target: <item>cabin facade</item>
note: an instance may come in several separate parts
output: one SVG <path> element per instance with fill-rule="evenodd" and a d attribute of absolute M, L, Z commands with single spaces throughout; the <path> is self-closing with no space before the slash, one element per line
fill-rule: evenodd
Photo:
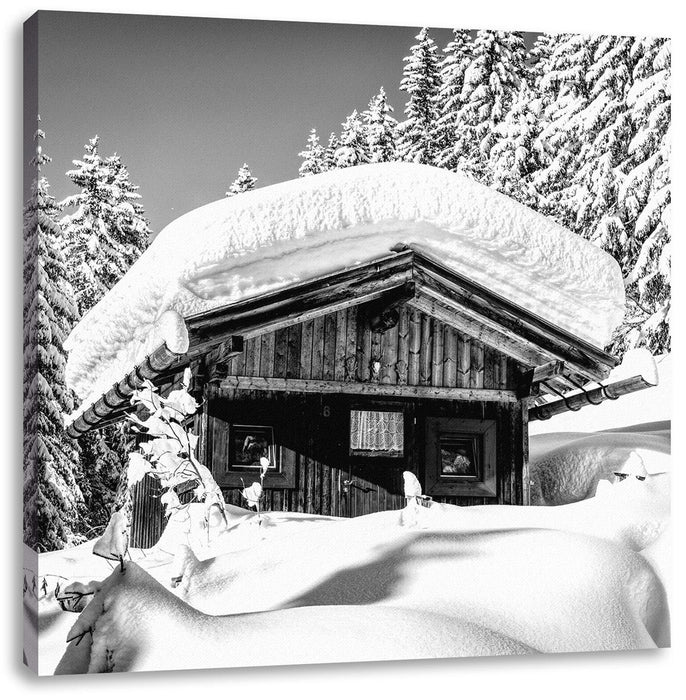
<path fill-rule="evenodd" d="M 228 503 L 245 506 L 240 490 L 259 478 L 259 457 L 267 457 L 271 465 L 265 479 L 264 509 L 349 517 L 404 507 L 403 471 L 413 471 L 432 500 L 460 505 L 529 504 L 528 422 L 643 388 L 640 378 L 608 387 L 602 383 L 616 362 L 615 358 L 450 269 L 429 254 L 403 245 L 380 259 L 183 319 L 189 334 L 188 350 L 182 354 L 161 346 L 74 421 L 68 429 L 72 435 L 115 421 L 131 410 L 129 395 L 146 378 L 156 383 L 163 395 L 179 382 L 184 367 L 193 370 L 192 392 L 201 406 L 192 424 L 199 437 L 198 458 L 211 470 Z M 155 481 L 148 476 L 135 490 L 132 541 L 135 546 L 153 546 L 165 525 Z M 595 381 L 597 389 L 584 388 Z"/>

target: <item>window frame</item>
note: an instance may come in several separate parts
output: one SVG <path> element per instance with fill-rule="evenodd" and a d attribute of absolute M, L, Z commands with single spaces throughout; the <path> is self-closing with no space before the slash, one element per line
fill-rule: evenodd
<path fill-rule="evenodd" d="M 497 424 L 495 420 L 489 419 L 481 420 L 456 417 L 429 417 L 425 419 L 425 488 L 427 495 L 442 496 L 497 497 L 496 461 L 497 449 Z M 477 459 L 477 477 L 470 475 L 455 475 L 443 473 L 440 458 L 440 435 L 458 435 L 477 439 L 479 444 L 479 455 Z"/>

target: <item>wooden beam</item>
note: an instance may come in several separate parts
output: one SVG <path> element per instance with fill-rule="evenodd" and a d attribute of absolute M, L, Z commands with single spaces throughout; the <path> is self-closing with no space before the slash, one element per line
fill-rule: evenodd
<path fill-rule="evenodd" d="M 183 360 L 184 355 L 173 352 L 164 343 L 144 359 L 142 363 L 134 368 L 91 404 L 85 408 L 75 420 L 68 425 L 66 431 L 69 436 L 74 439 L 94 428 L 99 427 L 107 422 L 112 422 L 111 416 L 119 412 L 123 413 L 130 404 L 130 398 L 134 391 L 141 388 L 146 380 L 153 381 L 159 377 L 167 375 L 170 368 L 176 365 Z"/>
<path fill-rule="evenodd" d="M 519 363 L 530 366 L 536 366 L 549 362 L 552 356 L 532 344 L 520 340 L 512 335 L 495 329 L 486 325 L 475 315 L 470 314 L 469 310 L 457 307 L 446 300 L 437 298 L 430 290 L 420 286 L 418 290 L 418 296 L 409 302 L 410 306 L 445 323 L 467 335 L 484 343 L 515 359 Z"/>
<path fill-rule="evenodd" d="M 416 292 L 415 286 L 413 282 L 408 282 L 401 287 L 396 288 L 380 297 L 379 299 L 368 303 L 365 309 L 365 314 L 369 321 L 369 325 L 372 331 L 383 333 L 397 325 L 399 320 L 399 314 L 398 305 L 411 299 L 415 296 Z"/>
<path fill-rule="evenodd" d="M 563 373 L 565 367 L 565 363 L 559 360 L 555 360 L 537 367 L 532 370 L 532 376 L 531 381 L 535 383 L 560 375 Z"/>
<path fill-rule="evenodd" d="M 556 415 L 569 411 L 579 410 L 588 405 L 595 405 L 607 400 L 655 386 L 640 376 L 629 378 L 615 382 L 604 387 L 598 387 L 582 392 L 572 393 L 554 401 L 529 407 L 529 421 L 540 420 L 546 420 Z"/>
<path fill-rule="evenodd" d="M 424 386 L 399 385 L 328 380 L 318 380 L 271 378 L 239 376 L 230 376 L 219 383 L 219 389 L 329 394 L 351 394 L 365 396 L 431 398 L 439 399 L 512 403 L 517 401 L 514 391 L 494 389 L 478 389 Z"/>
<path fill-rule="evenodd" d="M 552 361 L 528 370 L 520 376 L 517 387 L 517 395 L 520 399 L 525 397 L 538 395 L 540 382 L 546 380 L 562 375 L 565 365 L 564 361 L 558 360 Z"/>

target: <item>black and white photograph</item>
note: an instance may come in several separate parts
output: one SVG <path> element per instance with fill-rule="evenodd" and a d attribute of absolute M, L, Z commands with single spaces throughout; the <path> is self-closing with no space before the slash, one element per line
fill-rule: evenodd
<path fill-rule="evenodd" d="M 426 660 L 598 653 L 659 651 L 671 648 L 675 587 L 672 570 L 671 37 L 561 25 L 493 21 L 408 24 L 389 15 L 382 23 L 232 17 L 229 3 L 219 17 L 37 9 L 23 24 L 23 663 L 40 676 L 348 664 Z M 501 657 L 485 670 L 513 667 Z"/>

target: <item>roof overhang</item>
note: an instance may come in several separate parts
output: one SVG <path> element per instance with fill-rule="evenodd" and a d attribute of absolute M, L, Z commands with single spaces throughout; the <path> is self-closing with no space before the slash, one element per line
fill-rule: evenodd
<path fill-rule="evenodd" d="M 377 260 L 185 318 L 189 339 L 188 351 L 183 354 L 173 353 L 163 344 L 93 403 L 81 410 L 67 427 L 68 434 L 75 438 L 89 430 L 121 419 L 129 408 L 131 396 L 146 379 L 161 387 L 186 366 L 210 353 L 217 358 L 225 358 L 242 351 L 242 339 L 276 330 L 321 315 L 368 302 L 391 304 L 402 301 L 501 351 L 525 367 L 534 368 L 553 362 L 563 362 L 565 376 L 578 384 L 604 380 L 618 361 L 611 355 L 447 267 L 434 257 L 412 247 L 398 246 L 392 253 Z M 549 381 L 553 387 L 560 379 L 554 378 Z"/>

